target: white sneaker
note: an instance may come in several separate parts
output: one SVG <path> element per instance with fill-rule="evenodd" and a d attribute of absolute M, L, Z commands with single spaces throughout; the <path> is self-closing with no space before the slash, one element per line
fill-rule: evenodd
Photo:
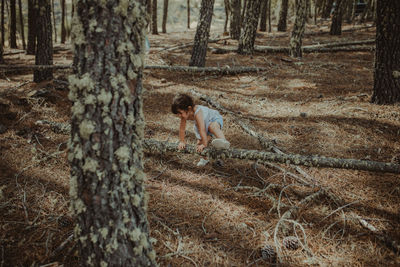
<path fill-rule="evenodd" d="M 225 139 L 218 138 L 213 140 L 212 139 L 211 145 L 216 148 L 219 149 L 228 149 L 230 147 L 230 143 Z"/>
<path fill-rule="evenodd" d="M 209 160 L 208 160 L 201 158 L 197 164 L 198 167 L 203 167 L 209 163 Z"/>

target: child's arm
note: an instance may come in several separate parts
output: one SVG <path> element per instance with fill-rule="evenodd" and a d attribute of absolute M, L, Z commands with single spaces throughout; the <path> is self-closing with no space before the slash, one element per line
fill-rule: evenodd
<path fill-rule="evenodd" d="M 202 112 L 202 110 L 195 115 L 195 119 L 197 126 L 201 139 L 201 144 L 198 145 L 197 149 L 200 153 L 206 146 L 207 148 L 207 141 L 208 143 L 204 120 Z"/>
<path fill-rule="evenodd" d="M 184 149 L 186 145 L 185 140 L 186 121 L 187 120 L 181 119 L 180 123 L 179 134 L 179 140 L 178 149 Z"/>

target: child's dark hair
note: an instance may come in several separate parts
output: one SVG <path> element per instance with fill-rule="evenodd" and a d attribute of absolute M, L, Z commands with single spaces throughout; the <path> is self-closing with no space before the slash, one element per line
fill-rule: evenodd
<path fill-rule="evenodd" d="M 171 106 L 171 109 L 172 113 L 177 114 L 179 113 L 178 109 L 181 110 L 187 111 L 191 105 L 192 108 L 194 106 L 194 102 L 192 97 L 186 94 L 180 94 L 175 97 Z"/>

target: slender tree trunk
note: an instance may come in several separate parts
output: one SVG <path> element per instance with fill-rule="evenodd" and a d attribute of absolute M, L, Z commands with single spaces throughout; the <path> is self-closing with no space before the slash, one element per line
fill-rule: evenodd
<path fill-rule="evenodd" d="M 152 17 L 152 0 L 151 0 L 147 0 L 146 5 L 147 14 L 149 17 L 150 18 Z M 149 31 L 151 31 L 152 27 L 151 29 L 151 24 L 152 20 L 150 19 L 149 19 L 148 28 L 149 26 Z M 153 1 L 157 1 L 155 0 L 153 0 Z"/>
<path fill-rule="evenodd" d="M 27 50 L 27 54 L 30 55 L 34 55 L 36 52 L 36 30 L 37 26 L 36 24 L 37 20 L 37 16 L 36 14 L 37 10 L 35 6 L 36 0 L 28 0 L 28 35 Z"/>
<path fill-rule="evenodd" d="M 268 32 L 272 32 L 271 19 L 271 6 L 272 0 L 268 0 Z"/>
<path fill-rule="evenodd" d="M 242 22 L 243 23 L 245 15 L 245 13 L 247 5 L 247 0 L 244 0 L 240 2 L 243 2 L 241 13 L 241 20 L 240 18 L 241 24 Z M 241 28 L 243 27 L 242 23 L 240 26 Z"/>
<path fill-rule="evenodd" d="M 162 32 L 165 33 L 167 32 L 166 27 L 168 15 L 168 0 L 164 0 L 163 5 L 163 15 L 162 28 Z"/>
<path fill-rule="evenodd" d="M 0 42 L 0 64 L 3 64 L 4 63 L 3 54 L 3 46 Z"/>
<path fill-rule="evenodd" d="M 202 0 L 201 4 L 200 13 L 200 17 L 197 26 L 196 33 L 194 41 L 194 44 L 189 65 L 190 66 L 204 67 L 205 65 L 207 48 L 210 29 L 212 19 L 214 4 L 214 0 Z"/>
<path fill-rule="evenodd" d="M 156 266 L 156 257 L 149 238 L 149 226 L 146 213 L 148 199 L 145 190 L 145 175 L 143 171 L 143 151 L 144 121 L 142 96 L 143 88 L 142 83 L 145 48 L 145 38 L 147 23 L 145 0 L 130 0 L 124 6 L 113 0 L 97 1 L 79 0 L 77 6 L 77 17 L 74 22 L 74 47 L 77 69 L 70 79 L 70 89 L 69 98 L 74 104 L 72 108 L 70 150 L 68 158 L 71 165 L 71 183 L 70 187 L 71 209 L 77 218 L 76 237 L 80 254 L 80 266 Z M 90 9 L 103 11 L 92 13 L 91 17 L 87 16 Z M 92 19 L 97 22 L 96 28 L 91 30 Z"/>
<path fill-rule="evenodd" d="M 230 24 L 230 35 L 232 39 L 239 40 L 240 36 L 241 26 L 241 0 L 231 0 L 231 5 Z"/>
<path fill-rule="evenodd" d="M 298 2 L 296 8 L 296 17 L 291 36 L 290 43 L 290 56 L 298 58 L 302 57 L 302 39 L 304 34 L 307 14 L 308 4 L 308 0 L 298 0 Z"/>
<path fill-rule="evenodd" d="M 287 29 L 287 22 L 288 4 L 288 0 L 281 0 L 281 5 L 279 15 L 278 30 L 278 31 L 285 32 Z"/>
<path fill-rule="evenodd" d="M 190 29 L 190 0 L 187 0 L 187 28 Z"/>
<path fill-rule="evenodd" d="M 232 11 L 230 3 L 230 0 L 224 0 L 225 14 L 224 32 L 224 34 L 228 32 L 227 27 L 230 16 L 230 15 Z"/>
<path fill-rule="evenodd" d="M 53 51 L 52 34 L 51 11 L 51 5 L 50 0 L 38 0 L 37 35 L 37 47 L 35 59 L 35 65 L 53 65 Z M 51 80 L 53 78 L 52 69 L 45 69 L 43 70 L 34 70 L 34 82 L 38 83 L 39 82 L 47 80 Z"/>
<path fill-rule="evenodd" d="M 4 10 L 5 0 L 1 0 L 1 46 L 4 47 L 5 39 L 5 31 L 4 24 L 5 26 L 4 21 Z"/>
<path fill-rule="evenodd" d="M 334 10 L 332 20 L 330 32 L 330 35 L 341 35 L 342 29 L 342 21 L 343 5 L 345 0 L 336 0 L 336 6 Z"/>
<path fill-rule="evenodd" d="M 238 54 L 252 54 L 254 50 L 254 45 L 258 23 L 258 20 L 260 12 L 261 0 L 253 0 L 251 1 L 247 1 L 246 11 L 245 16 L 243 23 L 243 27 L 239 41 Z"/>
<path fill-rule="evenodd" d="M 268 4 L 269 0 L 262 0 L 261 9 L 260 26 L 260 31 L 266 32 L 267 30 L 267 16 Z"/>
<path fill-rule="evenodd" d="M 10 0 L 10 47 L 13 48 L 17 48 L 16 37 L 16 1 L 14 0 Z"/>
<path fill-rule="evenodd" d="M 377 8 L 376 33 L 376 49 L 374 75 L 374 84 L 372 100 L 373 103 L 382 104 L 391 104 L 400 102 L 400 19 L 400 1 L 377 1 Z"/>
<path fill-rule="evenodd" d="M 66 8 L 65 4 L 65 0 L 61 0 L 61 43 L 64 44 L 66 40 L 66 36 L 65 21 L 66 16 L 65 15 Z"/>
<path fill-rule="evenodd" d="M 152 3 L 152 34 L 158 34 L 158 30 L 157 15 L 157 0 L 153 0 Z"/>
<path fill-rule="evenodd" d="M 21 29 L 21 38 L 22 40 L 23 50 L 27 49 L 26 48 L 25 36 L 24 25 L 23 19 L 22 6 L 21 0 L 18 0 L 19 10 L 20 25 Z"/>

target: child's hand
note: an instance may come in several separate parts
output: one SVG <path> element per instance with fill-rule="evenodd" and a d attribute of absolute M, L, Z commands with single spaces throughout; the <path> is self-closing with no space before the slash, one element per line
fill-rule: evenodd
<path fill-rule="evenodd" d="M 197 152 L 202 152 L 204 150 L 205 146 L 204 144 L 201 144 L 197 145 L 197 150 L 196 148 Z"/>
<path fill-rule="evenodd" d="M 185 148 L 186 144 L 185 142 L 180 141 L 178 145 L 178 149 L 181 150 L 183 150 Z"/>

